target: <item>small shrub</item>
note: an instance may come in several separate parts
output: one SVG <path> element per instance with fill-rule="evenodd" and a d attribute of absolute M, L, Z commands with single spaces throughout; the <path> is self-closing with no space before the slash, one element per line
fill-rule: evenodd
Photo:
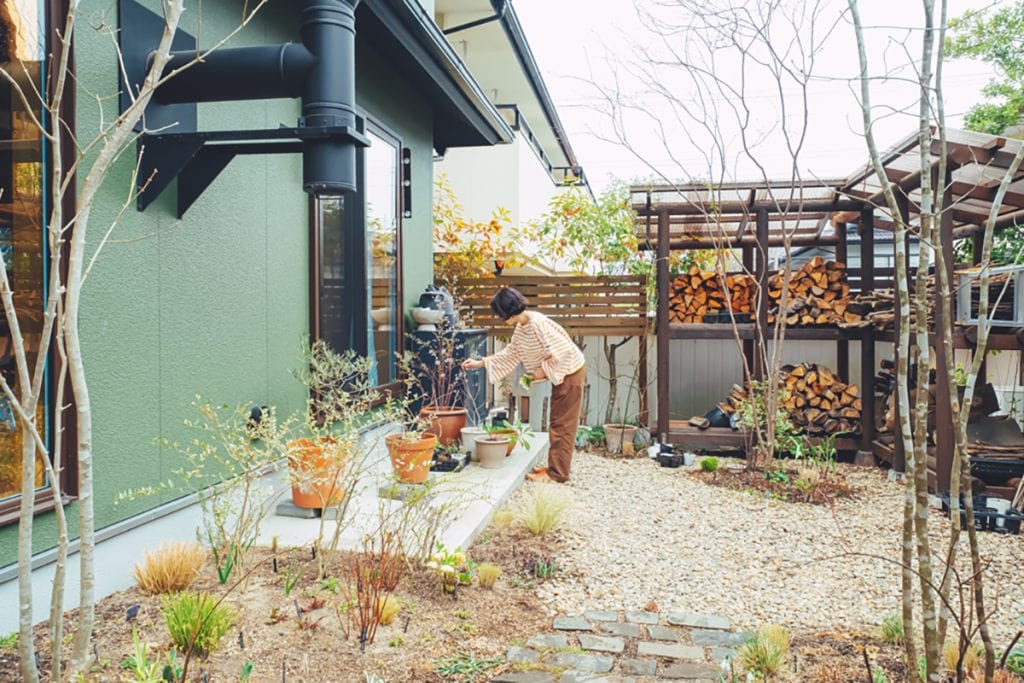
<path fill-rule="evenodd" d="M 207 556 L 200 544 L 194 541 L 164 543 L 156 551 L 147 551 L 140 563 L 134 566 L 135 577 L 139 587 L 144 593 L 151 594 L 171 593 L 186 590 L 200 573 L 206 562 Z"/>
<path fill-rule="evenodd" d="M 755 676 L 767 679 L 778 674 L 784 664 L 789 647 L 790 637 L 787 630 L 779 626 L 765 626 L 760 629 L 752 639 L 738 649 L 737 654 L 737 660 L 746 672 Z"/>
<path fill-rule="evenodd" d="M 880 637 L 883 643 L 890 645 L 897 646 L 902 645 L 904 636 L 902 615 L 898 614 L 891 614 L 884 618 L 880 627 Z"/>
<path fill-rule="evenodd" d="M 0 638 L 0 650 L 8 650 L 13 652 L 17 650 L 18 640 L 19 635 L 16 631 Z"/>
<path fill-rule="evenodd" d="M 546 535 L 558 527 L 568 506 L 568 501 L 550 485 L 542 485 L 537 488 L 532 501 L 528 505 L 523 514 L 522 520 L 526 527 L 535 535 Z"/>
<path fill-rule="evenodd" d="M 403 634 L 398 634 L 390 639 L 388 643 L 389 647 L 395 648 L 404 645 L 405 640 Z"/>
<path fill-rule="evenodd" d="M 497 532 L 502 532 L 511 526 L 515 519 L 515 514 L 512 510 L 503 507 L 495 512 L 492 521 L 492 523 Z"/>
<path fill-rule="evenodd" d="M 714 472 L 718 469 L 719 463 L 717 457 L 706 457 L 701 460 L 700 465 L 702 471 L 707 472 Z"/>
<path fill-rule="evenodd" d="M 401 610 L 401 606 L 396 598 L 389 596 L 377 599 L 377 608 L 379 623 L 382 625 L 389 625 L 394 622 L 395 618 Z"/>
<path fill-rule="evenodd" d="M 203 593 L 185 592 L 166 596 L 162 602 L 162 610 L 166 626 L 172 641 L 178 651 L 187 655 L 196 655 L 204 659 L 218 648 L 224 636 L 237 620 L 237 613 L 227 605 L 219 602 L 213 596 Z"/>
<path fill-rule="evenodd" d="M 490 563 L 482 563 L 477 567 L 478 579 L 481 587 L 490 589 L 495 585 L 502 572 L 501 567 Z"/>

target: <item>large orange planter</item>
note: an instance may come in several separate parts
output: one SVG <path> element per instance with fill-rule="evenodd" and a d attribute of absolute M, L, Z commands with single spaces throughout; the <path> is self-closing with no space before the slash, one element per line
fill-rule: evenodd
<path fill-rule="evenodd" d="M 424 406 L 419 413 L 429 424 L 425 432 L 437 435 L 439 443 L 443 446 L 449 446 L 459 442 L 461 435 L 461 430 L 467 425 L 467 408 L 453 407 L 444 407 Z"/>
<path fill-rule="evenodd" d="M 387 435 L 385 439 L 394 473 L 401 483 L 420 484 L 426 481 L 428 477 L 435 447 L 439 441 L 435 434 L 419 434 L 406 432 Z"/>
<path fill-rule="evenodd" d="M 299 439 L 289 442 L 289 462 L 292 478 L 292 501 L 299 508 L 323 508 L 339 505 L 344 498 L 344 486 L 341 477 L 348 463 L 348 453 L 336 440 L 326 437 L 317 440 Z"/>

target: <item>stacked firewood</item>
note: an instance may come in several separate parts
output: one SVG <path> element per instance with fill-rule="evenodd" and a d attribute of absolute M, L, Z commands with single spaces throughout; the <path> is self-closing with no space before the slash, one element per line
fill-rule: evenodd
<path fill-rule="evenodd" d="M 783 366 L 782 386 L 785 390 L 784 408 L 791 423 L 800 431 L 812 436 L 832 436 L 848 433 L 859 433 L 861 413 L 863 406 L 858 387 L 853 384 L 846 384 L 839 380 L 829 368 L 811 363 L 803 363 L 796 366 Z M 735 414 L 748 399 L 747 389 L 734 384 L 728 397 L 716 406 L 727 415 Z"/>
<path fill-rule="evenodd" d="M 802 363 L 795 366 L 786 366 L 783 384 L 786 390 L 785 407 L 794 426 L 812 436 L 820 436 L 859 432 L 861 412 L 863 407 L 858 388 L 855 384 L 845 384 L 827 367 L 811 363 Z"/>
<path fill-rule="evenodd" d="M 891 329 L 895 327 L 896 310 L 896 297 L 895 290 L 891 288 L 876 290 L 872 292 L 864 292 L 851 297 L 850 306 L 861 312 L 863 320 L 851 322 L 840 323 L 840 327 L 865 327 L 872 325 L 879 330 Z M 930 277 L 926 293 L 928 304 L 928 324 L 930 330 L 934 327 L 934 279 Z M 911 319 L 912 325 L 916 320 L 916 308 L 912 306 L 911 311 Z"/>
<path fill-rule="evenodd" d="M 694 265 L 684 274 L 678 276 L 670 283 L 669 306 L 669 322 L 684 323 L 703 323 L 705 315 L 727 313 L 730 306 L 733 313 L 748 313 L 753 311 L 756 289 L 756 283 L 751 276 L 744 274 L 724 274 L 714 271 L 705 271 Z"/>
<path fill-rule="evenodd" d="M 787 325 L 815 325 L 854 324 L 861 321 L 860 307 L 851 305 L 845 263 L 828 261 L 819 256 L 805 263 L 801 268 L 791 274 L 785 312 L 780 311 L 781 301 L 785 285 L 784 273 L 780 272 L 769 277 L 769 295 L 773 308 L 768 319 L 769 324 L 774 324 L 777 315 L 784 315 Z"/>

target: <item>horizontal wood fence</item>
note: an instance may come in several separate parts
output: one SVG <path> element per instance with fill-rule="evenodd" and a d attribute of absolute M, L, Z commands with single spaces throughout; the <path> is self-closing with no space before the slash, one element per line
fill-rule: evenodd
<path fill-rule="evenodd" d="M 648 332 L 646 276 L 499 276 L 491 278 L 476 278 L 459 280 L 457 290 L 465 323 L 469 326 L 486 328 L 491 335 L 506 336 L 511 334 L 511 327 L 495 317 L 490 309 L 490 302 L 495 292 L 502 287 L 514 287 L 530 301 L 531 309 L 544 314 L 560 324 L 571 336 L 645 336 Z"/>

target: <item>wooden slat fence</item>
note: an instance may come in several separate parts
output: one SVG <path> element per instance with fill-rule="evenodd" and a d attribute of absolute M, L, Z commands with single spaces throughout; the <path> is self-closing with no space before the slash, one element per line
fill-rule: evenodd
<path fill-rule="evenodd" d="M 491 278 L 461 279 L 456 287 L 466 325 L 486 328 L 491 336 L 509 336 L 512 328 L 496 318 L 490 310 L 490 302 L 497 289 L 507 286 L 517 289 L 531 302 L 531 309 L 544 314 L 561 324 L 571 336 L 645 336 L 650 328 L 647 313 L 647 285 L 645 276 L 500 276 Z"/>

